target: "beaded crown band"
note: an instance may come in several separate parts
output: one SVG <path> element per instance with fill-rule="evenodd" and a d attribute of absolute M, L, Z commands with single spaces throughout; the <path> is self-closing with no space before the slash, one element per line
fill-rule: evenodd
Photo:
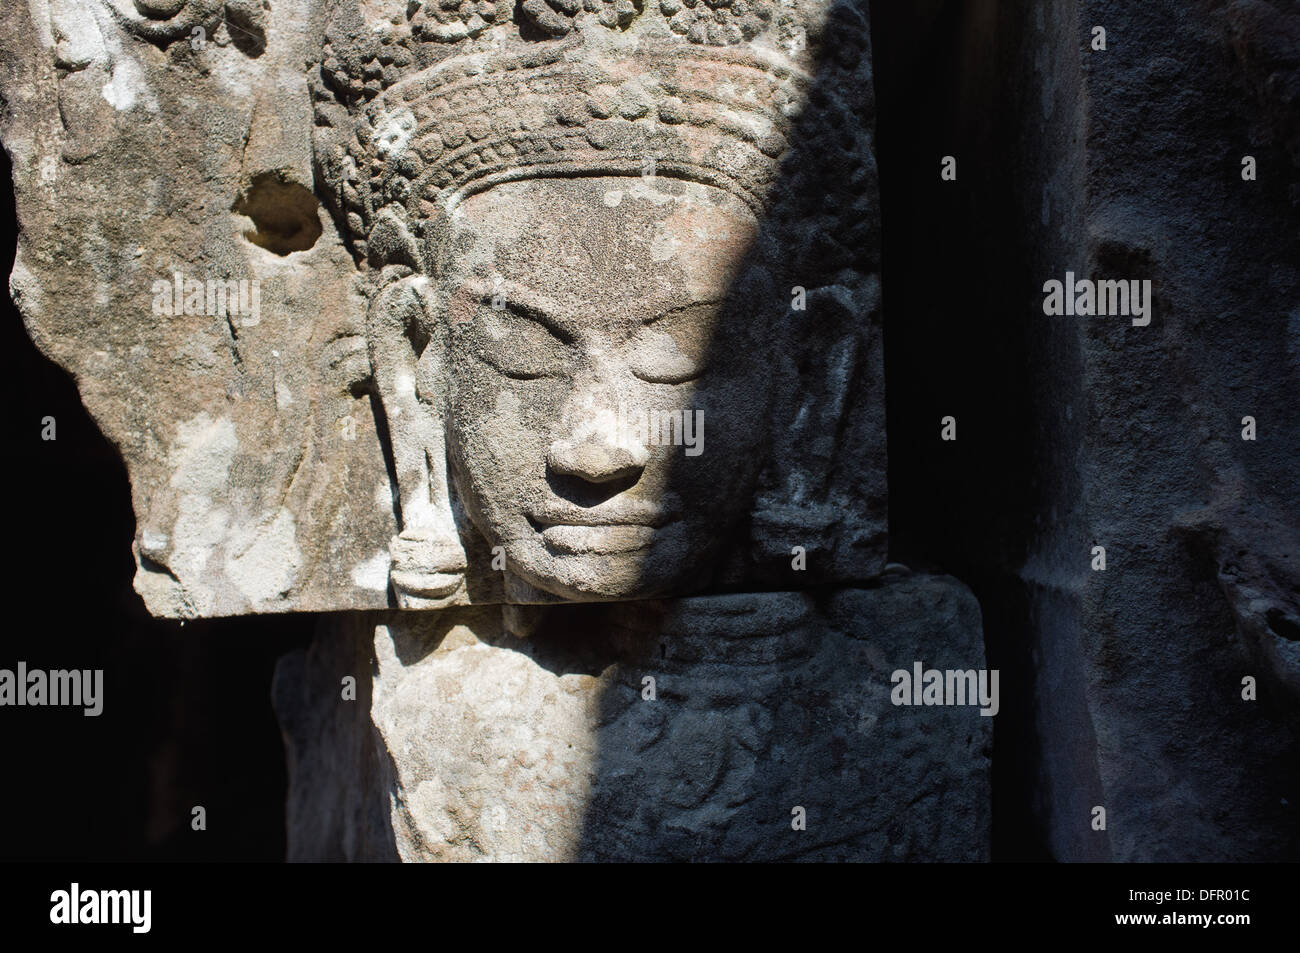
<path fill-rule="evenodd" d="M 668 0 L 644 10 L 633 0 L 526 0 L 517 8 L 508 2 L 437 0 L 377 24 L 365 24 L 355 9 L 329 34 L 319 80 L 313 89 L 317 118 L 316 164 L 359 257 L 378 258 L 370 246 L 381 221 L 419 240 L 429 221 L 451 212 L 464 197 L 499 183 L 527 178 L 652 174 L 685 179 L 726 189 L 761 215 L 807 93 L 813 45 L 821 34 L 829 3 L 819 0 L 781 5 L 734 0 L 684 3 Z"/>

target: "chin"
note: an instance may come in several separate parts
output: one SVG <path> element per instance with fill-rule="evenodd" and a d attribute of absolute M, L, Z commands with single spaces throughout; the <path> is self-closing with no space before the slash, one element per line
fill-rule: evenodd
<path fill-rule="evenodd" d="M 663 538 L 640 550 L 615 553 L 554 553 L 539 539 L 528 542 L 525 553 L 510 553 L 512 571 L 530 585 L 567 601 L 582 602 L 652 598 L 682 594 L 707 582 L 702 573 L 683 571 L 689 561 L 684 559 L 680 547 Z"/>
<path fill-rule="evenodd" d="M 658 594 L 668 586 L 655 586 L 644 579 L 643 564 L 644 554 L 603 554 L 557 555 L 549 553 L 539 544 L 532 558 L 517 561 L 512 568 L 519 577 L 532 586 L 568 601 L 596 601 L 646 597 Z"/>

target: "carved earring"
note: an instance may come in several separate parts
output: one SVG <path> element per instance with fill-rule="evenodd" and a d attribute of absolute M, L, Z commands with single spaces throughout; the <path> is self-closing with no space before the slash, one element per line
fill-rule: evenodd
<path fill-rule="evenodd" d="M 422 275 L 409 275 L 389 284 L 373 298 L 367 316 L 367 335 L 376 386 L 387 422 L 388 450 L 397 482 L 401 514 L 401 533 L 390 542 L 390 579 L 400 608 L 436 608 L 462 601 L 467 560 L 452 514 L 446 462 L 445 424 L 442 418 L 443 394 L 440 380 L 420 380 L 422 370 L 427 377 L 429 362 L 419 362 L 420 355 L 430 344 L 427 281 Z"/>

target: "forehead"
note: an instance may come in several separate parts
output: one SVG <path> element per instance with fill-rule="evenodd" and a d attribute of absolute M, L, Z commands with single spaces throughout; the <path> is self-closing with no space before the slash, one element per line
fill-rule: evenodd
<path fill-rule="evenodd" d="M 464 200 L 452 217 L 451 240 L 445 244 L 444 272 L 491 281 L 495 275 L 565 305 L 634 310 L 722 298 L 752 243 L 756 221 L 743 203 L 722 189 L 660 177 L 648 181 L 637 176 L 532 180 L 502 184 Z"/>

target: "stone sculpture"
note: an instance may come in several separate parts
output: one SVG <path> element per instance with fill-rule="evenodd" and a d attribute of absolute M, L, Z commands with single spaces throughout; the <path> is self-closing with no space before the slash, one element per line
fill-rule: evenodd
<path fill-rule="evenodd" d="M 790 307 L 793 288 L 842 297 L 862 311 L 838 328 L 854 366 L 830 384 L 826 410 L 843 422 L 851 400 L 881 393 L 870 245 L 813 267 L 803 235 L 813 198 L 800 189 L 838 174 L 870 188 L 869 128 L 843 128 L 844 142 L 818 142 L 822 176 L 783 181 L 782 168 L 815 78 L 807 31 L 825 28 L 822 5 L 779 15 L 767 4 L 718 6 L 708 19 L 681 10 L 566 11 L 526 6 L 518 26 L 499 7 L 481 3 L 399 17 L 375 33 L 343 15 L 332 29 L 316 89 L 316 164 L 371 280 L 367 334 L 375 384 L 383 404 L 401 502 L 401 532 L 393 545 L 393 587 L 400 606 L 426 607 L 503 598 L 463 552 L 472 532 L 504 552 L 504 600 L 519 603 L 661 595 L 705 588 L 754 498 L 767 452 L 826 457 L 819 447 L 781 446 L 768 430 L 775 390 L 766 387 L 801 314 Z M 846 505 L 834 517 L 854 519 L 836 568 L 843 579 L 870 578 L 884 566 L 879 508 L 883 446 L 877 431 Z M 837 71 L 842 118 L 851 112 L 843 97 L 865 98 L 863 18 L 845 15 L 837 23 L 850 69 Z M 812 215 L 842 242 L 872 237 L 867 211 L 853 201 Z M 795 525 L 811 516 L 810 493 L 790 478 L 771 490 Z M 743 556 L 730 566 L 733 577 L 753 575 Z M 829 549 L 835 535 L 799 526 Z M 848 314 L 821 314 L 839 325 Z"/>
<path fill-rule="evenodd" d="M 979 859 L 987 856 L 989 721 L 974 708 L 909 709 L 890 702 L 890 673 L 922 663 L 972 671 L 984 665 L 977 606 L 959 583 L 886 568 L 885 431 L 870 46 L 865 4 L 831 0 L 422 2 L 59 2 L 5 17 L 6 54 L 32 82 L 23 110 L 44 124 L 14 145 L 20 212 L 28 228 L 11 284 L 37 341 L 77 375 L 88 406 L 127 459 L 138 514 L 136 587 L 154 614 L 184 617 L 309 610 L 352 612 L 323 622 L 315 646 L 282 662 L 275 695 L 291 761 L 290 855 L 297 858 L 506 859 L 728 858 Z M 90 288 L 104 314 L 125 308 L 139 320 L 105 330 L 75 315 Z M 49 40 L 32 52 L 12 48 L 25 27 Z M 92 238 L 66 249 L 57 234 L 70 223 Z M 208 172 L 179 186 L 176 165 Z"/>

